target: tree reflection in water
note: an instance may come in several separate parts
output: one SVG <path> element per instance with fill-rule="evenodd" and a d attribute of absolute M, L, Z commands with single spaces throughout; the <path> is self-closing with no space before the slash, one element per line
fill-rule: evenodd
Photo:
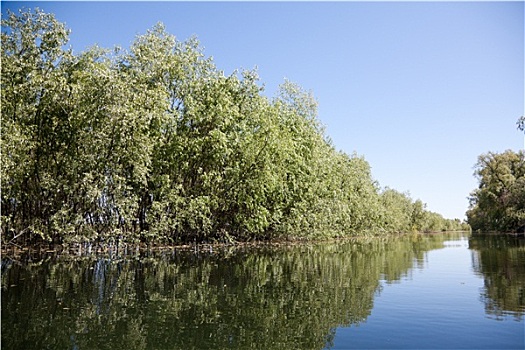
<path fill-rule="evenodd" d="M 481 297 L 485 305 L 485 310 L 487 314 L 500 318 L 505 315 L 513 315 L 518 319 L 522 319 L 525 312 L 525 239 L 505 235 L 487 234 L 476 234 L 471 237 L 469 241 L 469 248 L 473 250 L 473 269 L 484 277 L 484 288 Z"/>
<path fill-rule="evenodd" d="M 79 259 L 60 257 L 29 263 L 14 262 L 6 259 L 2 260 L 2 346 L 10 349 L 47 348 L 98 349 L 251 348 L 280 349 L 289 348 L 314 349 L 331 345 L 337 327 L 355 325 L 365 321 L 371 312 L 375 296 L 381 292 L 381 281 L 393 282 L 406 275 L 417 264 L 421 264 L 427 251 L 443 247 L 443 242 L 453 236 L 441 235 L 407 235 L 400 237 L 362 239 L 353 241 L 270 247 L 223 249 L 205 253 L 178 251 L 154 255 L 137 255 L 119 259 L 87 257 Z M 512 280 L 500 275 L 501 268 L 489 267 L 485 260 L 499 260 L 492 251 L 476 248 L 478 240 L 473 238 L 470 245 L 480 253 L 479 270 L 497 287 L 488 289 L 487 298 L 498 300 L 497 307 L 523 311 L 523 265 L 514 267 L 521 279 Z M 501 263 L 523 261 L 523 246 L 508 252 L 522 258 L 501 257 Z M 511 283 L 508 291 L 497 283 Z M 498 297 L 502 292 L 505 296 L 503 304 Z"/>

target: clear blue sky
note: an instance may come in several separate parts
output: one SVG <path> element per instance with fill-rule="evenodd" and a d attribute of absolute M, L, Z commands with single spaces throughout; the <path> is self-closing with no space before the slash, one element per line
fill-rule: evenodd
<path fill-rule="evenodd" d="M 472 173 L 479 154 L 489 151 L 519 150 L 524 144 L 524 135 L 516 130 L 516 121 L 524 112 L 524 2 L 359 2 L 257 2 L 23 2 L 2 2 L 2 10 L 36 6 L 53 13 L 72 30 L 70 44 L 77 53 L 96 43 L 103 47 L 128 46 L 136 35 L 143 33 L 161 20 L 170 32 L 182 41 L 193 35 L 198 37 L 208 56 L 213 56 L 217 66 L 228 74 L 237 68 L 257 68 L 268 95 L 272 96 L 285 77 L 311 91 L 319 102 L 319 117 L 336 147 L 348 153 L 357 152 L 370 162 L 374 178 L 382 185 L 409 192 L 413 199 L 421 199 L 430 209 L 450 218 L 463 218 L 468 205 L 467 195 L 478 185 Z"/>

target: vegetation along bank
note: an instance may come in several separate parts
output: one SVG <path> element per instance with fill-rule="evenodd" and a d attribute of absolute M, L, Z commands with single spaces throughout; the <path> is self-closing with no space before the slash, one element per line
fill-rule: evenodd
<path fill-rule="evenodd" d="M 372 178 L 369 164 L 363 157 L 337 151 L 329 140 L 317 118 L 316 103 L 312 95 L 291 82 L 285 81 L 274 99 L 264 96 L 255 71 L 242 71 L 225 76 L 204 53 L 195 38 L 180 42 L 160 24 L 135 39 L 129 50 L 94 47 L 77 55 L 65 47 L 70 31 L 52 15 L 38 10 L 26 10 L 7 15 L 2 21 L 1 110 L 2 114 L 1 221 L 3 244 L 29 245 L 41 242 L 61 243 L 122 241 L 162 244 L 211 241 L 226 242 L 254 240 L 335 237 L 413 231 L 434 231 L 464 229 L 466 225 L 426 210 L 423 203 L 393 189 L 382 189 Z"/>
<path fill-rule="evenodd" d="M 470 194 L 470 208 L 467 213 L 468 222 L 475 231 L 489 231 L 525 233 L 525 151 L 514 152 L 510 150 L 500 153 L 490 152 L 479 156 L 475 169 L 475 174 L 479 181 L 479 186 Z"/>

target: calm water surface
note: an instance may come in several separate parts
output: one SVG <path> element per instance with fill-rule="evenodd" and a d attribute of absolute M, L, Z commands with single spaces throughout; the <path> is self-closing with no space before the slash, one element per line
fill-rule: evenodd
<path fill-rule="evenodd" d="M 409 235 L 399 238 L 377 238 L 358 241 L 301 245 L 288 247 L 245 248 L 130 255 L 126 256 L 48 257 L 44 259 L 27 258 L 14 260 L 2 257 L 2 320 L 1 331 L 2 349 L 222 349 L 226 348 L 259 349 L 439 348 L 468 349 L 525 349 L 525 243 L 523 239 L 485 235 L 440 234 L 436 235 Z"/>

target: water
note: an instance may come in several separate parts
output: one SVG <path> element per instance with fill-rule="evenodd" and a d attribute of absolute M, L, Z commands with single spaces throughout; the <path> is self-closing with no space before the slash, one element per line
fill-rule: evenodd
<path fill-rule="evenodd" d="M 409 235 L 399 238 L 377 238 L 358 241 L 287 246 L 195 251 L 175 251 L 159 254 L 138 253 L 125 257 L 114 256 L 73 258 L 52 256 L 42 259 L 2 260 L 2 349 L 220 349 L 229 348 L 256 349 L 443 348 L 466 349 L 525 349 L 525 242 L 514 238 L 491 236 L 464 236 L 460 234 L 425 235 Z"/>

